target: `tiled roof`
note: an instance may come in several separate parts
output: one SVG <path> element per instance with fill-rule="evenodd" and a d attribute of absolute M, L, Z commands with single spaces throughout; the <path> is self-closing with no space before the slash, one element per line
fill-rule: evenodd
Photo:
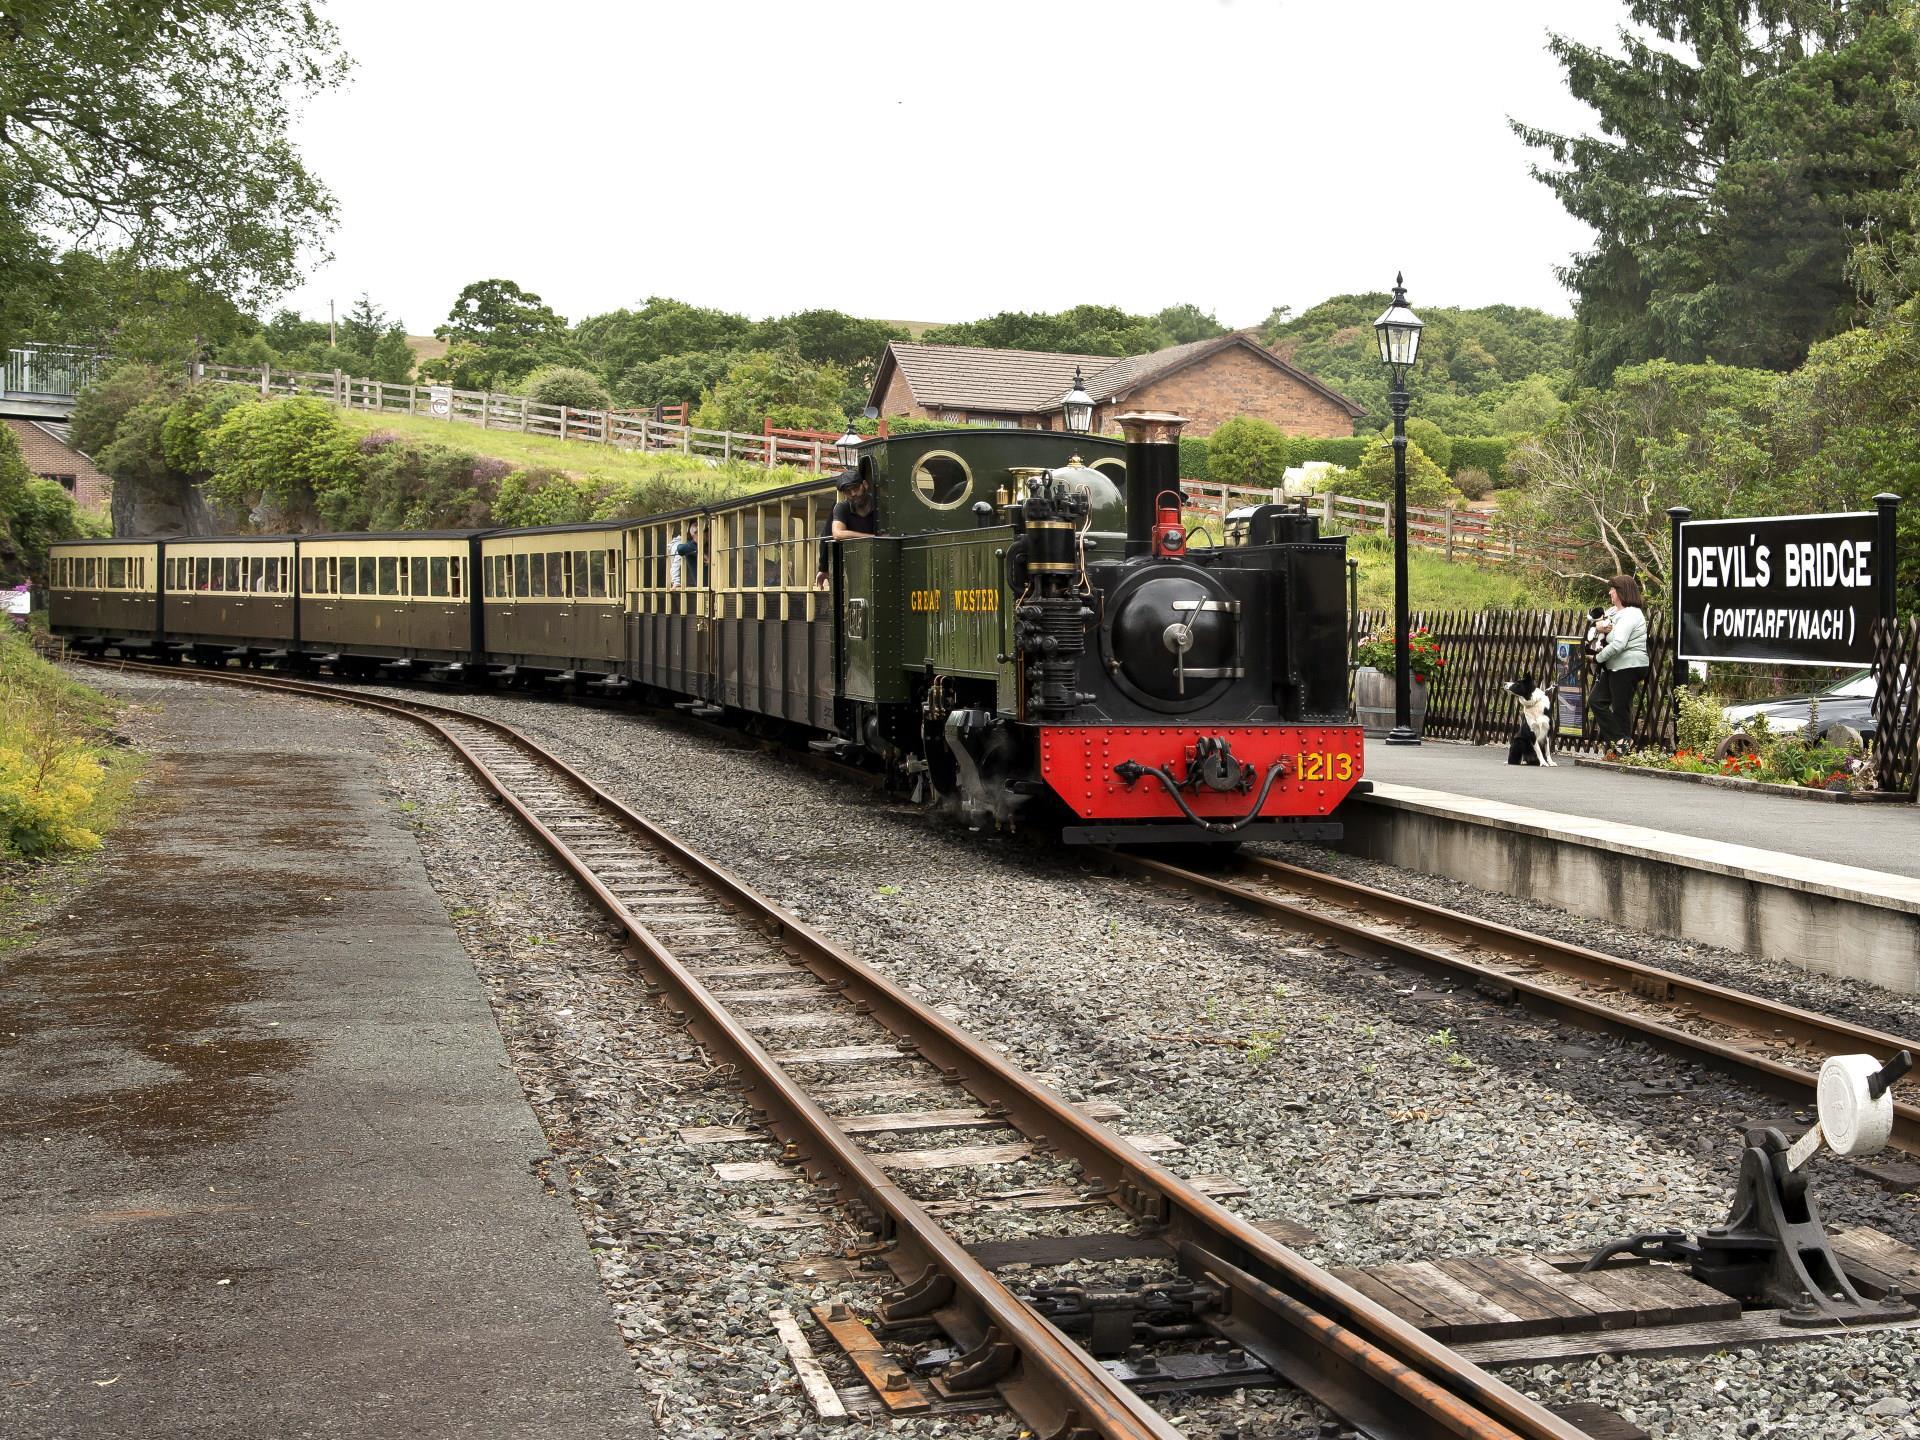
<path fill-rule="evenodd" d="M 1179 368 L 1202 353 L 1222 348 L 1222 338 L 1231 341 L 1232 337 L 1216 337 L 1169 347 L 1158 351 L 1117 360 L 1088 380 L 1088 394 L 1097 402 L 1109 399 L 1163 373 Z"/>
<path fill-rule="evenodd" d="M 1046 413 L 1057 409 L 1079 367 L 1089 395 L 1097 404 L 1113 400 L 1220 350 L 1243 345 L 1280 370 L 1359 416 L 1365 409 L 1262 346 L 1243 331 L 1125 358 L 957 346 L 891 343 L 874 385 L 875 404 L 884 392 L 888 362 L 897 366 L 918 404 L 930 408 L 948 407 L 1018 414 Z"/>
<path fill-rule="evenodd" d="M 955 406 L 971 409 L 1026 414 L 1055 407 L 1071 386 L 1076 365 L 1090 385 L 1092 374 L 1115 364 L 1115 357 L 1034 352 L 966 346 L 926 345 L 892 341 L 888 353 L 905 378 L 918 404 L 928 407 Z"/>

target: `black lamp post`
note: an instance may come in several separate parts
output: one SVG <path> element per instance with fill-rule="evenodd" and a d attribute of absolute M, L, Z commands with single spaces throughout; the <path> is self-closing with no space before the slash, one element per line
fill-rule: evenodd
<path fill-rule="evenodd" d="M 1395 727 L 1385 739 L 1389 745 L 1419 745 L 1420 739 L 1411 726 L 1411 685 L 1407 542 L 1406 450 L 1405 423 L 1410 399 L 1406 386 L 1407 373 L 1416 359 L 1422 323 L 1406 304 L 1403 274 L 1397 274 L 1391 305 L 1374 323 L 1381 361 L 1390 368 L 1393 384 L 1388 396 L 1392 407 L 1395 484 L 1393 518 L 1395 578 Z"/>
<path fill-rule="evenodd" d="M 1067 432 L 1086 433 L 1090 431 L 1094 405 L 1090 395 L 1086 392 L 1080 367 L 1076 365 L 1072 387 L 1062 400 L 1063 427 Z"/>
<path fill-rule="evenodd" d="M 855 466 L 858 448 L 863 442 L 865 437 L 861 436 L 849 420 L 844 433 L 833 443 L 841 451 L 843 464 L 847 469 Z"/>

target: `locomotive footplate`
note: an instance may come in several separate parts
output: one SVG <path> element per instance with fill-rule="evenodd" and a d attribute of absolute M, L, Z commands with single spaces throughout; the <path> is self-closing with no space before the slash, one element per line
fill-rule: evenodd
<path fill-rule="evenodd" d="M 1060 833 L 1063 843 L 1077 845 L 1159 844 L 1185 842 L 1206 838 L 1206 833 L 1185 820 L 1177 822 L 1137 822 L 1063 827 Z M 1336 841 L 1344 838 L 1343 825 L 1336 821 L 1256 821 L 1233 832 L 1232 839 L 1240 841 Z"/>
<path fill-rule="evenodd" d="M 1163 833 L 1141 839 L 1260 838 L 1261 827 L 1276 822 L 1332 824 L 1332 813 L 1359 784 L 1364 764 L 1360 729 L 1347 725 L 1047 725 L 1039 727 L 1039 768 L 1046 783 L 1084 823 L 1066 832 L 1077 843 L 1112 843 L 1130 838 L 1116 831 L 1165 827 Z M 1338 826 L 1328 832 L 1283 831 L 1263 838 L 1337 838 Z"/>

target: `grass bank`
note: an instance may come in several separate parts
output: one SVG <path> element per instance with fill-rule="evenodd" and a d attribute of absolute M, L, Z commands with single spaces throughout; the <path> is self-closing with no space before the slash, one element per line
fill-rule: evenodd
<path fill-rule="evenodd" d="M 519 469 L 553 468 L 620 482 L 646 482 L 681 474 L 711 476 L 728 495 L 790 483 L 797 476 L 787 467 L 769 471 L 762 467 L 739 464 L 713 465 L 702 459 L 668 452 L 639 452 L 587 442 L 496 430 L 428 417 L 385 415 L 345 409 L 335 412 L 348 428 L 360 435 L 386 431 L 418 443 L 443 445 L 501 461 Z"/>
<path fill-rule="evenodd" d="M 0 626 L 0 893 L 23 866 L 53 858 L 95 851 L 125 805 L 141 768 L 140 756 L 110 743 L 117 707 L 106 695 L 75 681 L 34 653 L 23 631 Z"/>
<path fill-rule="evenodd" d="M 1583 603 L 1562 582 L 1519 565 L 1481 566 L 1465 560 L 1448 561 L 1436 553 L 1413 546 L 1409 550 L 1409 604 L 1414 611 L 1555 608 Z M 1390 609 L 1394 602 L 1394 572 L 1392 548 L 1385 535 L 1356 535 L 1349 539 L 1349 556 L 1359 561 L 1358 602 L 1361 609 Z"/>

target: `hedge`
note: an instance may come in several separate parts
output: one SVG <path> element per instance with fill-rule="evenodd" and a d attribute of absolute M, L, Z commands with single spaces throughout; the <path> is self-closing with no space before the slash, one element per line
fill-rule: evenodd
<path fill-rule="evenodd" d="M 1206 437 L 1182 434 L 1179 439 L 1179 478 L 1206 481 L 1210 479 L 1208 442 Z"/>
<path fill-rule="evenodd" d="M 1496 486 L 1504 482 L 1504 464 L 1508 453 L 1508 440 L 1503 436 L 1483 437 L 1455 436 L 1453 442 L 1450 471 L 1456 473 L 1463 468 L 1477 468 L 1485 471 Z"/>
<path fill-rule="evenodd" d="M 1349 437 L 1317 438 L 1296 436 L 1290 438 L 1289 451 L 1292 466 L 1300 466 L 1312 461 L 1326 461 L 1345 468 L 1357 467 L 1371 441 L 1371 437 L 1353 436 Z"/>

